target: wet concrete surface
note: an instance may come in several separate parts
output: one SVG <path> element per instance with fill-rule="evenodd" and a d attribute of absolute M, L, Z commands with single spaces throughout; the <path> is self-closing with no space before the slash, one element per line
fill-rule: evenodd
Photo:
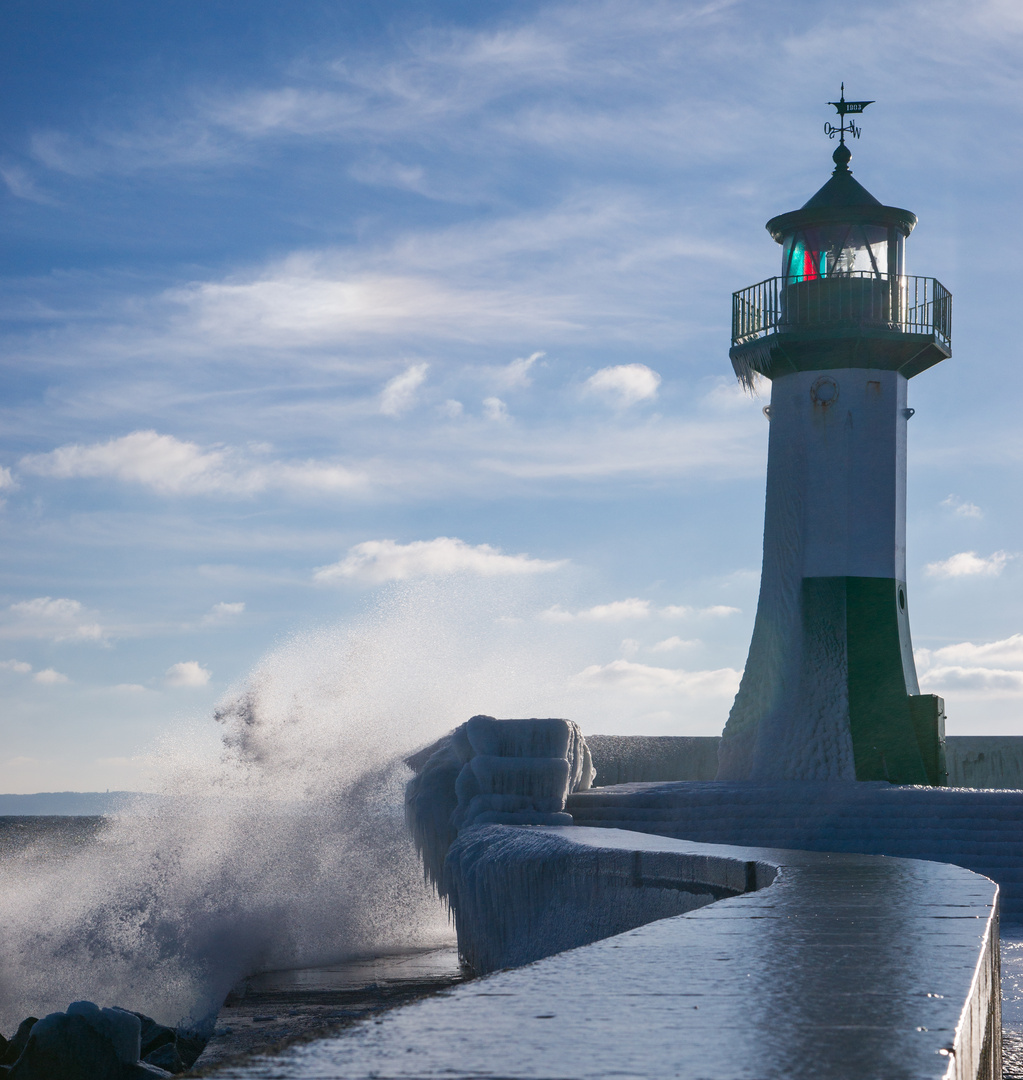
<path fill-rule="evenodd" d="M 464 981 L 467 975 L 459 964 L 454 941 L 439 947 L 356 959 L 330 967 L 258 974 L 243 981 L 228 997 L 218 1017 L 215 1034 L 188 1076 L 212 1075 L 227 1066 L 298 1043 L 337 1034 L 358 1021 L 371 1019 L 397 1006 L 443 991 Z"/>

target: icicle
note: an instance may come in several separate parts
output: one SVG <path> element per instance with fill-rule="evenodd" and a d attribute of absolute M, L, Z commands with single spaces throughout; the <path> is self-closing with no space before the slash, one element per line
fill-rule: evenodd
<path fill-rule="evenodd" d="M 562 719 L 500 720 L 480 714 L 405 761 L 416 773 L 406 787 L 406 820 L 424 865 L 425 876 L 445 896 L 444 859 L 460 829 L 474 824 L 537 825 L 572 825 L 572 817 L 564 812 L 568 793 L 590 788 L 595 772 L 586 742 L 576 723 Z"/>

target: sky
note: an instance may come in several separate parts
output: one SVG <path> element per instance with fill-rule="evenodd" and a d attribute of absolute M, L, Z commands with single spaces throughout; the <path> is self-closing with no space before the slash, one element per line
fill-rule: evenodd
<path fill-rule="evenodd" d="M 718 734 L 744 665 L 759 589 L 769 390 L 743 395 L 728 364 L 731 292 L 779 273 L 779 250 L 762 227 L 770 216 L 799 207 L 829 176 L 833 146 L 822 130 L 843 79 L 849 98 L 872 99 L 850 167 L 875 197 L 919 215 L 907 248 L 907 271 L 936 277 L 954 293 L 953 358 L 912 380 L 908 501 L 908 589 L 922 690 L 945 696 L 950 734 L 1023 734 L 1023 522 L 1018 339 L 1023 8 L 1008 0 L 700 2 L 416 2 L 7 0 L 0 15 L 2 290 L 0 301 L 0 792 L 146 787 L 149 748 L 202 724 L 266 654 L 393 607 L 466 606 L 464 634 L 491 633 L 537 659 L 481 686 L 479 712 L 552 703 L 592 733 Z"/>

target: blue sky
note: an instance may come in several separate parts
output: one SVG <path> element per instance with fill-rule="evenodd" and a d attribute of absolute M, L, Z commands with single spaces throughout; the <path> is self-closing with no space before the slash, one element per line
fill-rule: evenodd
<path fill-rule="evenodd" d="M 912 381 L 908 540 L 911 617 L 924 689 L 945 694 L 952 734 L 1023 733 L 1023 627 L 1018 350 L 1022 10 L 1011 2 L 547 3 L 6 3 L 1 17 L 3 278 L 0 366 L 0 701 L 0 791 L 146 786 L 148 748 L 197 729 L 264 655 L 303 640 L 327 642 L 337 626 L 420 619 L 428 641 L 442 606 L 449 639 L 519 659 L 473 682 L 452 648 L 411 675 L 398 654 L 389 672 L 408 700 L 425 677 L 469 682 L 431 722 L 458 723 L 464 710 L 566 712 L 591 732 L 714 734 L 721 730 L 748 649 L 759 576 L 767 428 L 760 401 L 740 394 L 727 361 L 731 291 L 776 274 L 779 252 L 762 227 L 769 216 L 800 206 L 829 176 L 831 145 L 821 130 L 842 79 L 851 97 L 873 98 L 851 168 L 880 200 L 918 213 L 907 270 L 936 277 L 954 292 L 953 359 Z"/>

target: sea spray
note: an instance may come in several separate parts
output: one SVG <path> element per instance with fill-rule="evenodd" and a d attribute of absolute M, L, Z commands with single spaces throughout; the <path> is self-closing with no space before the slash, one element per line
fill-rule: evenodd
<path fill-rule="evenodd" d="M 356 625 L 297 637 L 268 655 L 217 710 L 218 742 L 199 729 L 191 739 L 167 741 L 152 756 L 162 800 L 118 814 L 94 843 L 56 858 L 34 846 L 0 867 L 0 1030 L 12 1030 L 26 1014 L 42 1015 L 82 998 L 144 1011 L 163 1023 L 209 1027 L 228 989 L 249 972 L 332 963 L 351 955 L 428 943 L 449 932 L 442 908 L 426 886 L 402 822 L 402 786 L 408 774 L 400 759 L 482 708 L 531 713 L 545 694 L 545 657 L 533 644 L 494 633 L 495 615 L 510 608 L 500 585 L 401 588 Z"/>

